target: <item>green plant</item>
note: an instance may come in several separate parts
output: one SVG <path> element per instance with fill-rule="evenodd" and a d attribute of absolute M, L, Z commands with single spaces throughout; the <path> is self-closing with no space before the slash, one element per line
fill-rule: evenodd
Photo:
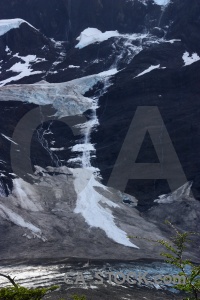
<path fill-rule="evenodd" d="M 86 296 L 82 295 L 81 296 L 77 295 L 72 295 L 72 299 L 75 300 L 86 300 Z"/>
<path fill-rule="evenodd" d="M 198 235 L 198 233 L 188 232 L 180 232 L 171 222 L 167 221 L 165 222 L 174 230 L 174 234 L 171 238 L 171 242 L 163 240 L 156 240 L 156 241 L 149 239 L 145 239 L 146 240 L 157 243 L 165 247 L 168 252 L 162 252 L 161 254 L 165 259 L 166 262 L 177 267 L 180 270 L 179 275 L 184 277 L 186 279 L 185 283 L 175 285 L 175 288 L 181 291 L 185 291 L 185 292 L 189 293 L 189 297 L 183 300 L 196 300 L 200 299 L 199 297 L 200 293 L 200 266 L 195 264 L 190 261 L 183 258 L 184 251 L 187 247 L 187 243 L 191 241 L 191 235 Z M 130 238 L 136 238 L 143 239 L 145 238 L 135 237 Z"/>
<path fill-rule="evenodd" d="M 9 276 L 2 274 L 0 274 L 0 276 L 2 276 L 6 278 L 11 282 L 13 286 L 11 287 L 1 288 L 0 291 L 0 300 L 39 300 L 43 298 L 48 292 L 56 290 L 58 287 L 59 286 L 54 286 L 47 288 L 42 288 L 30 289 L 17 285 L 14 280 Z"/>

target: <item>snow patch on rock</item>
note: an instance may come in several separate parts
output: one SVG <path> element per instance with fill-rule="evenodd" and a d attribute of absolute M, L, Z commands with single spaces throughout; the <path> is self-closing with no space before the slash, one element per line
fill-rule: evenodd
<path fill-rule="evenodd" d="M 22 19 L 18 18 L 14 19 L 6 19 L 0 20 L 0 36 L 4 35 L 6 33 L 12 29 L 19 28 L 22 23 L 26 23 L 27 24 L 36 30 L 36 28 L 34 27 L 29 23 Z"/>
<path fill-rule="evenodd" d="M 111 201 L 106 198 L 95 190 L 95 187 L 100 187 L 106 190 L 106 187 L 99 182 L 97 180 L 92 172 L 88 170 L 82 169 L 71 169 L 71 172 L 74 174 L 75 178 L 74 184 L 77 195 L 77 202 L 76 207 L 74 212 L 82 215 L 89 226 L 102 229 L 106 234 L 109 238 L 122 245 L 134 248 L 138 248 L 137 246 L 130 242 L 127 237 L 127 233 L 122 230 L 116 225 L 114 221 L 114 217 L 110 208 L 116 208 L 120 206 Z"/>
<path fill-rule="evenodd" d="M 141 76 L 154 70 L 157 69 L 165 69 L 165 67 L 163 67 L 161 68 L 160 65 L 161 64 L 157 65 L 153 66 L 153 65 L 148 68 L 142 72 L 140 73 L 135 77 L 134 78 L 140 77 Z"/>
<path fill-rule="evenodd" d="M 190 196 L 191 192 L 192 184 L 194 183 L 190 182 L 188 182 L 182 186 L 178 189 L 172 193 L 159 196 L 159 199 L 154 200 L 155 203 L 164 204 L 169 204 L 173 203 L 177 201 L 182 201 L 182 199 L 183 197 L 188 198 Z"/>
<path fill-rule="evenodd" d="M 13 81 L 17 81 L 25 77 L 32 76 L 30 75 L 39 74 L 43 72 L 41 71 L 34 71 L 31 69 L 31 65 L 38 62 L 43 61 L 43 59 L 39 58 L 38 58 L 34 55 L 28 55 L 24 57 L 20 56 L 17 54 L 16 54 L 13 56 L 19 58 L 24 62 L 20 62 L 16 63 L 6 72 L 11 71 L 15 73 L 20 73 L 17 75 L 15 75 L 8 78 L 2 81 L 0 81 L 0 86 L 3 86 Z"/>
<path fill-rule="evenodd" d="M 183 58 L 182 56 L 184 62 L 184 66 L 190 65 L 200 60 L 200 58 L 197 53 L 193 53 L 190 57 L 190 55 L 187 51 L 183 54 Z"/>
<path fill-rule="evenodd" d="M 119 35 L 118 31 L 108 31 L 104 32 L 104 33 L 99 30 L 95 28 L 88 28 L 83 31 L 82 31 L 80 35 L 76 40 L 80 42 L 75 47 L 81 49 L 91 44 L 98 42 L 102 42 L 108 40 L 109 38 L 119 36 Z"/>
<path fill-rule="evenodd" d="M 170 2 L 170 0 L 154 0 L 154 2 L 158 5 L 165 6 L 169 4 Z"/>
<path fill-rule="evenodd" d="M 31 231 L 36 234 L 41 234 L 41 230 L 37 227 L 30 223 L 25 221 L 22 217 L 14 212 L 13 211 L 2 204 L 0 204 L 0 215 L 2 218 L 12 222 L 13 223 L 18 226 L 29 229 Z"/>
<path fill-rule="evenodd" d="M 98 74 L 88 76 L 73 80 L 68 82 L 60 83 L 50 83 L 43 81 L 38 83 L 32 84 L 21 84 L 11 85 L 5 86 L 0 88 L 0 101 L 23 101 L 40 105 L 52 105 L 57 111 L 57 116 L 60 117 L 79 115 L 87 110 L 92 108 L 93 104 L 92 99 L 82 96 L 96 84 L 117 73 L 118 71 L 115 69 L 110 69 L 112 70 L 105 71 Z M 9 77 L 8 81 L 12 79 Z"/>

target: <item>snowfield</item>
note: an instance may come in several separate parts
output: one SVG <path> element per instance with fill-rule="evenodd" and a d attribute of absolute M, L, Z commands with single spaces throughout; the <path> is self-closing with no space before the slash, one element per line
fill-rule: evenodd
<path fill-rule="evenodd" d="M 28 24 L 28 25 L 36 30 L 36 28 L 34 27 L 29 23 L 22 19 L 18 18 L 14 19 L 10 19 L 0 20 L 0 36 L 4 35 L 6 33 L 12 29 L 17 28 L 19 28 L 22 23 L 24 23 Z"/>
<path fill-rule="evenodd" d="M 170 2 L 170 0 L 154 0 L 154 2 L 158 5 L 164 6 L 169 4 Z"/>
<path fill-rule="evenodd" d="M 183 58 L 182 56 L 184 62 L 184 66 L 190 65 L 200 60 L 200 58 L 197 53 L 193 53 L 190 57 L 190 55 L 187 51 L 183 54 Z"/>
<path fill-rule="evenodd" d="M 47 105 L 52 104 L 57 111 L 57 116 L 62 117 L 74 115 L 79 115 L 87 110 L 92 108 L 93 104 L 92 99 L 82 96 L 88 91 L 98 82 L 103 81 L 118 72 L 115 68 L 101 73 L 84 77 L 67 82 L 61 83 L 49 83 L 45 81 L 42 81 L 34 84 L 12 85 L 5 86 L 0 88 L 0 99 L 3 101 L 24 101 L 35 104 L 40 105 Z M 21 68 L 21 65 L 19 65 L 14 68 Z"/>
<path fill-rule="evenodd" d="M 42 71 L 34 71 L 31 69 L 31 65 L 42 61 L 45 60 L 41 58 L 37 58 L 36 55 L 28 55 L 24 57 L 17 54 L 16 54 L 13 56 L 19 58 L 24 62 L 20 62 L 16 63 L 9 69 L 6 71 L 11 71 L 14 73 L 19 73 L 19 74 L 12 76 L 2 81 L 0 81 L 0 86 L 3 86 L 13 81 L 17 81 L 25 77 L 27 77 L 33 75 L 42 73 Z"/>
<path fill-rule="evenodd" d="M 114 221 L 114 217 L 110 208 L 116 208 L 120 206 L 111 201 L 106 198 L 95 190 L 95 187 L 100 187 L 106 190 L 106 187 L 96 180 L 92 172 L 88 170 L 80 169 L 71 169 L 75 177 L 74 186 L 75 184 L 75 189 L 78 198 L 76 208 L 74 212 L 82 215 L 89 226 L 99 228 L 105 231 L 105 232 L 108 237 L 116 242 L 125 246 L 136 248 L 139 248 L 128 240 L 127 233 L 123 231 L 116 225 Z"/>
<path fill-rule="evenodd" d="M 81 49 L 91 44 L 98 42 L 102 42 L 109 39 L 109 38 L 118 36 L 121 35 L 117 32 L 119 31 L 107 31 L 103 33 L 99 30 L 95 28 L 88 28 L 81 32 L 81 33 L 79 37 L 77 37 L 77 41 L 79 41 L 79 43 L 75 47 Z"/>

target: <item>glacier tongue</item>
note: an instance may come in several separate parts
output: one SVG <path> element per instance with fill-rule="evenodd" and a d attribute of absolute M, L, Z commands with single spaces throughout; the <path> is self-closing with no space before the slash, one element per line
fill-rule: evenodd
<path fill-rule="evenodd" d="M 97 74 L 84 77 L 67 82 L 61 83 L 50 83 L 43 81 L 33 84 L 18 84 L 14 85 L 4 86 L 0 88 L 0 101 L 20 101 L 32 103 L 39 105 L 52 105 L 57 111 L 57 116 L 61 118 L 67 116 L 80 115 L 87 110 L 92 108 L 93 104 L 92 99 L 85 97 L 84 94 L 88 91 L 93 88 L 95 84 L 103 80 L 108 77 L 117 73 L 116 69 L 110 70 Z"/>
<path fill-rule="evenodd" d="M 106 235 L 111 239 L 120 244 L 134 248 L 138 248 L 137 246 L 130 242 L 127 236 L 127 233 L 122 230 L 116 225 L 114 221 L 114 217 L 110 208 L 116 208 L 120 206 L 111 201 L 106 198 L 97 191 L 96 192 L 95 187 L 107 188 L 98 182 L 94 175 L 91 171 L 83 169 L 71 169 L 75 177 L 74 183 L 76 192 L 78 197 L 76 207 L 74 212 L 82 215 L 89 226 L 99 228 L 105 231 Z"/>

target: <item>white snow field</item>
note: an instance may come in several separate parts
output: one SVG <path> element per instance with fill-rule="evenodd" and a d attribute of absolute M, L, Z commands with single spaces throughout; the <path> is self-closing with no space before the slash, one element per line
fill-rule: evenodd
<path fill-rule="evenodd" d="M 77 41 L 79 41 L 79 43 L 75 47 L 80 49 L 85 47 L 91 44 L 98 42 L 102 42 L 109 39 L 109 38 L 119 36 L 119 35 L 118 31 L 107 31 L 103 33 L 99 30 L 95 28 L 88 28 L 81 32 L 81 33 L 79 37 L 77 37 Z"/>
<path fill-rule="evenodd" d="M 18 18 L 14 19 L 6 19 L 0 20 L 0 36 L 3 35 L 12 29 L 17 28 L 19 28 L 22 23 L 26 23 L 27 24 L 36 30 L 36 28 L 34 27 L 29 23 L 22 19 Z"/>
<path fill-rule="evenodd" d="M 184 62 L 184 66 L 190 65 L 200 60 L 200 58 L 197 53 L 193 53 L 190 57 L 190 55 L 187 51 L 183 54 L 183 58 L 182 56 Z"/>

